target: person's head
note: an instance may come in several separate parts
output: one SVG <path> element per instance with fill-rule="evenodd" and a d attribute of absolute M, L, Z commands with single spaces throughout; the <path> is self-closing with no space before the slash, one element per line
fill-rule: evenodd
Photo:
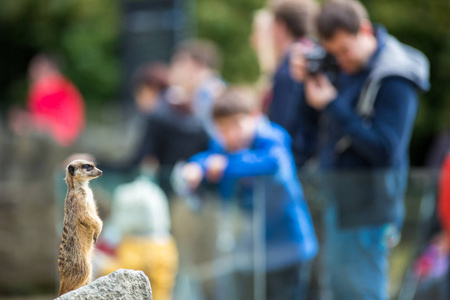
<path fill-rule="evenodd" d="M 144 113 L 150 113 L 156 106 L 160 93 L 167 89 L 168 85 L 168 66 L 162 63 L 150 63 L 145 65 L 137 70 L 134 76 L 133 89 L 135 100 L 138 110 Z"/>
<path fill-rule="evenodd" d="M 256 129 L 257 119 L 260 114 L 258 103 L 252 91 L 239 87 L 233 87 L 226 90 L 221 96 L 217 98 L 213 105 L 212 112 L 213 117 L 218 133 L 222 140 L 227 151 L 232 152 L 248 147 L 253 140 Z"/>
<path fill-rule="evenodd" d="M 373 29 L 366 10 L 362 4 L 356 0 L 331 0 L 324 3 L 318 16 L 316 21 L 317 29 L 323 45 L 327 51 L 335 57 L 342 70 L 350 74 L 360 71 L 366 64 L 376 50 L 377 42 Z"/>
<path fill-rule="evenodd" d="M 45 53 L 40 53 L 33 57 L 29 63 L 28 74 L 31 82 L 35 82 L 47 76 L 56 74 L 60 74 L 60 62 L 57 56 Z"/>
<path fill-rule="evenodd" d="M 218 48 L 213 42 L 205 40 L 187 40 L 177 46 L 173 55 L 171 64 L 170 77 L 171 84 L 190 87 L 192 85 L 200 84 L 199 82 L 206 73 L 214 73 L 220 69 L 221 61 L 221 57 Z"/>
<path fill-rule="evenodd" d="M 279 55 L 282 55 L 286 46 L 312 32 L 312 24 L 317 11 L 317 5 L 315 0 L 273 0 L 270 4 L 270 8 L 274 16 L 273 36 L 276 47 L 278 47 L 277 51 Z"/>

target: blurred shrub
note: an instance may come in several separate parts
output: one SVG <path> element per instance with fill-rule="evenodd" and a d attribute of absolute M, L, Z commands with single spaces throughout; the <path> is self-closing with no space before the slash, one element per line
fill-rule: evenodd
<path fill-rule="evenodd" d="M 382 24 L 387 27 L 388 31 L 401 41 L 414 47 L 424 52 L 430 61 L 431 71 L 431 89 L 421 97 L 418 117 L 416 121 L 411 147 L 411 160 L 414 165 L 422 165 L 433 139 L 438 133 L 449 129 L 450 121 L 450 70 L 450 6 L 448 0 L 400 0 L 396 1 L 382 0 L 362 0 L 368 9 L 373 22 Z"/>
<path fill-rule="evenodd" d="M 103 0 L 1 0 L 0 5 L 0 32 L 2 47 L 0 58 L 3 73 L 0 78 L 0 93 L 3 106 L 14 102 L 19 103 L 23 101 L 26 95 L 26 81 L 24 77 L 29 59 L 36 53 L 44 51 L 59 55 L 63 58 L 63 71 L 79 88 L 89 105 L 95 105 L 109 99 L 116 93 L 119 81 L 119 68 L 116 50 L 120 27 L 119 9 L 117 1 Z"/>
<path fill-rule="evenodd" d="M 256 57 L 250 45 L 249 39 L 251 31 L 253 12 L 266 4 L 266 0 L 196 0 L 195 3 L 196 28 L 198 37 L 209 39 L 215 42 L 222 49 L 223 59 L 222 73 L 227 82 L 251 82 L 257 79 L 259 71 Z"/>

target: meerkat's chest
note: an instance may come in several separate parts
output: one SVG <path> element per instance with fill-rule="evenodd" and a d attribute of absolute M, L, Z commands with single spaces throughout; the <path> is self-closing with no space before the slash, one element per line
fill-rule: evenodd
<path fill-rule="evenodd" d="M 94 201 L 92 190 L 90 188 L 86 188 L 84 189 L 85 195 L 85 201 L 88 203 L 93 203 Z"/>
<path fill-rule="evenodd" d="M 94 213 L 96 213 L 96 208 L 95 201 L 94 199 L 92 190 L 87 186 L 84 186 L 82 187 L 84 199 L 82 199 L 83 204 L 89 212 Z"/>
<path fill-rule="evenodd" d="M 92 191 L 89 188 L 86 192 L 86 196 L 85 201 L 87 208 L 91 211 L 95 211 L 96 209 L 95 201 L 93 195 Z"/>

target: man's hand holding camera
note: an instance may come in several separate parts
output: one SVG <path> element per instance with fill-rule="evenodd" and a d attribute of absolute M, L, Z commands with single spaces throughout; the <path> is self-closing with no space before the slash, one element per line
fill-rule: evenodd
<path fill-rule="evenodd" d="M 323 72 L 322 72 L 320 64 L 323 59 L 323 54 L 316 50 L 318 49 L 311 49 L 311 47 L 306 47 L 300 43 L 297 43 L 293 48 L 291 52 L 290 67 L 291 75 L 294 80 L 304 83 L 305 87 L 306 101 L 312 107 L 317 110 L 324 110 L 337 96 L 337 91 Z"/>
<path fill-rule="evenodd" d="M 305 81 L 305 86 L 306 100 L 308 104 L 312 107 L 317 110 L 321 110 L 325 109 L 328 105 L 330 103 L 335 99 L 337 95 L 337 91 L 328 79 L 325 74 L 318 74 L 314 76 L 308 76 Z"/>

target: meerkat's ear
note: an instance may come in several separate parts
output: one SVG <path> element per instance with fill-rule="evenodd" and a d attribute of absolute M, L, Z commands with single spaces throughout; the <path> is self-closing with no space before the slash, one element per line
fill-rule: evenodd
<path fill-rule="evenodd" d="M 75 168 L 71 165 L 68 166 L 68 171 L 71 176 L 75 175 L 74 174 Z"/>

